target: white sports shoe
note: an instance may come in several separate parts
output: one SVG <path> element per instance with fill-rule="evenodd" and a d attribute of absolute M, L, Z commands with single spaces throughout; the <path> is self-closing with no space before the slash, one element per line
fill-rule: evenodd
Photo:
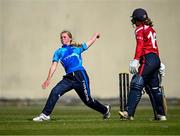
<path fill-rule="evenodd" d="M 162 121 L 166 121 L 167 119 L 165 115 L 159 115 L 158 113 L 157 118 L 157 120 Z"/>
<path fill-rule="evenodd" d="M 119 114 L 122 120 L 134 120 L 134 117 L 133 116 L 129 116 L 127 111 L 119 111 Z"/>
<path fill-rule="evenodd" d="M 129 117 L 127 111 L 119 111 L 119 115 L 123 118 L 128 119 Z"/>
<path fill-rule="evenodd" d="M 111 106 L 109 105 L 105 105 L 107 109 L 107 111 L 103 116 L 104 121 L 105 120 L 110 118 L 111 114 L 110 112 L 111 110 Z"/>
<path fill-rule="evenodd" d="M 40 115 L 34 118 L 33 117 L 33 121 L 40 122 L 42 121 L 46 121 L 50 120 L 50 116 L 44 115 L 46 114 L 41 113 Z"/>

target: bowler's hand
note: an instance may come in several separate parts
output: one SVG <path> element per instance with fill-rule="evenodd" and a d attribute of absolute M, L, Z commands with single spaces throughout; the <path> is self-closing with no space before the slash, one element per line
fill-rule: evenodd
<path fill-rule="evenodd" d="M 101 38 L 100 37 L 100 33 L 97 32 L 94 34 L 97 39 Z"/>
<path fill-rule="evenodd" d="M 131 61 L 129 65 L 129 70 L 131 74 L 136 74 L 137 73 L 137 69 L 139 64 L 139 60 L 134 59 L 134 60 Z"/>
<path fill-rule="evenodd" d="M 51 81 L 47 80 L 42 84 L 42 89 L 45 89 L 49 86 L 50 82 Z"/>

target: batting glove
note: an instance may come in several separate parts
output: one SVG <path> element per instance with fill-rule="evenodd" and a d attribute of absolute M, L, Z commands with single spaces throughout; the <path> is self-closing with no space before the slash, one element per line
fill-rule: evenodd
<path fill-rule="evenodd" d="M 136 74 L 137 72 L 137 68 L 139 64 L 139 60 L 135 59 L 131 61 L 129 65 L 129 70 L 131 74 Z"/>
<path fill-rule="evenodd" d="M 162 62 L 160 66 L 159 72 L 164 78 L 165 75 L 165 66 Z"/>

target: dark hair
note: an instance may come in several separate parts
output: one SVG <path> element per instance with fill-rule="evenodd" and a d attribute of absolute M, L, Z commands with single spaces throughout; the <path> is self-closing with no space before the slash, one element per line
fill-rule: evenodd
<path fill-rule="evenodd" d="M 144 21 L 143 22 L 144 24 L 149 26 L 153 26 L 153 23 L 150 18 L 148 18 Z"/>

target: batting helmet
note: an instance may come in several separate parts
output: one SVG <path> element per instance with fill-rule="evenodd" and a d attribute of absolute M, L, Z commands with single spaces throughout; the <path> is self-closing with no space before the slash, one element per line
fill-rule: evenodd
<path fill-rule="evenodd" d="M 131 15 L 132 19 L 133 20 L 131 20 L 134 25 L 135 23 L 135 21 L 146 21 L 144 20 L 148 18 L 147 12 L 143 9 L 142 8 L 138 8 L 134 10 L 132 16 Z"/>

